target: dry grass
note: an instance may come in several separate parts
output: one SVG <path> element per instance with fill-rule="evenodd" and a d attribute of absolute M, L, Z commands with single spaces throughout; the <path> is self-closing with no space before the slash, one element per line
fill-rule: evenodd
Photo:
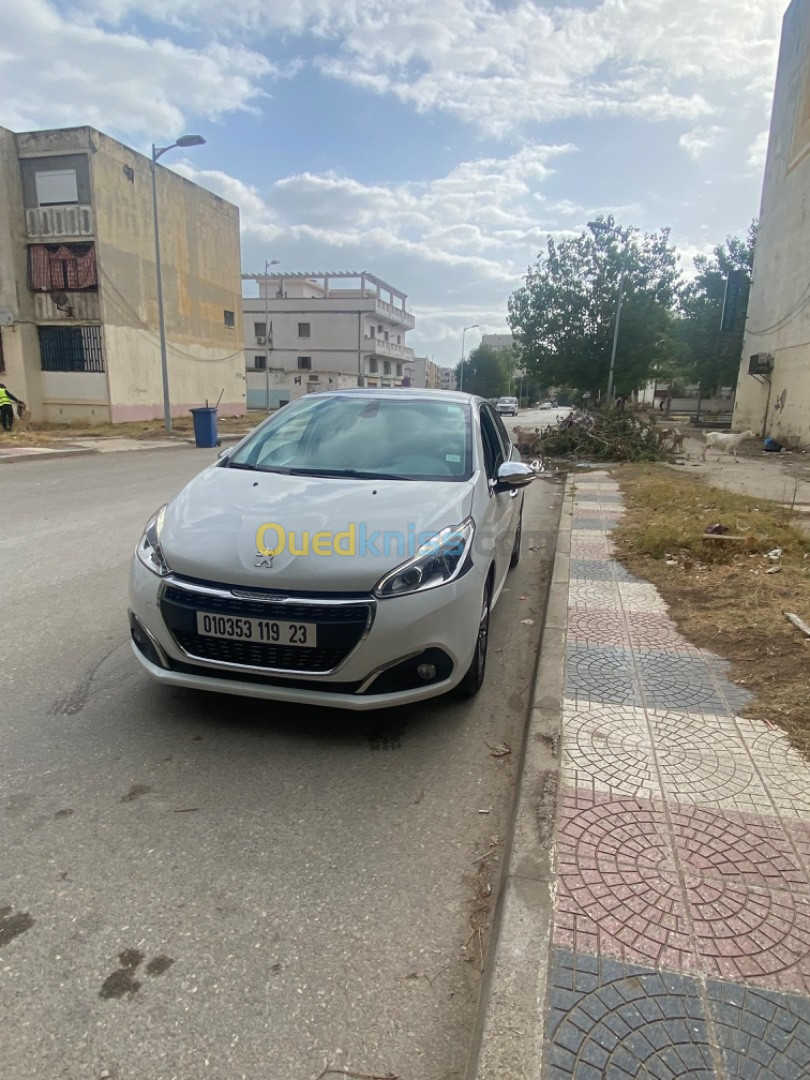
<path fill-rule="evenodd" d="M 683 635 L 693 643 L 731 661 L 731 677 L 756 696 L 744 715 L 776 723 L 785 730 L 797 747 L 810 756 L 810 641 L 784 617 L 788 610 L 810 623 L 810 538 L 793 526 L 790 511 L 776 504 L 711 488 L 688 476 L 676 475 L 660 466 L 625 466 L 615 468 L 613 474 L 621 486 L 627 511 L 614 535 L 619 560 L 635 574 L 655 584 Z M 738 540 L 706 539 L 705 529 L 719 522 Z M 777 547 L 783 551 L 777 559 L 767 555 Z"/>

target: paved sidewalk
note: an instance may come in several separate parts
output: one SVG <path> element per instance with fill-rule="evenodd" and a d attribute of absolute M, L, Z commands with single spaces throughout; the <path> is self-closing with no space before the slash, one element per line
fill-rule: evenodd
<path fill-rule="evenodd" d="M 724 662 L 681 639 L 653 585 L 635 579 L 611 558 L 610 532 L 623 510 L 618 485 L 604 472 L 570 478 L 546 631 L 553 651 L 564 639 L 565 671 L 558 707 L 558 746 L 554 746 L 550 715 L 554 685 L 538 682 L 493 967 L 486 993 L 480 1052 L 470 1075 L 483 1080 L 626 1080 L 633 1078 L 716 1080 L 806 1080 L 810 1075 L 810 767 L 775 728 L 738 717 L 746 693 L 726 679 Z"/>

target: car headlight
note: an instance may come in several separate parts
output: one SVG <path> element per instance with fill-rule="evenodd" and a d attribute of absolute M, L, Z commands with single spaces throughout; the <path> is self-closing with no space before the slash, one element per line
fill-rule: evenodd
<path fill-rule="evenodd" d="M 471 548 L 474 531 L 473 521 L 469 518 L 460 525 L 444 529 L 420 545 L 414 556 L 387 574 L 378 582 L 373 591 L 376 596 L 384 598 L 427 590 L 440 586 L 457 578 L 465 566 L 467 554 Z"/>
<path fill-rule="evenodd" d="M 163 505 L 148 521 L 143 534 L 136 548 L 137 557 L 147 569 L 159 576 L 165 576 L 171 572 L 160 545 L 160 538 L 165 517 L 166 505 Z"/>

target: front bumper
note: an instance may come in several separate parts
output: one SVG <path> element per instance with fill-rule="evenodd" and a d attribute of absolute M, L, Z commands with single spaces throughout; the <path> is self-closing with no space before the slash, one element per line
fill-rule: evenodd
<path fill-rule="evenodd" d="M 161 580 L 133 559 L 130 581 L 130 622 L 133 629 L 133 649 L 139 661 L 156 680 L 168 684 L 271 700 L 336 707 L 360 711 L 388 707 L 427 699 L 449 691 L 461 681 L 474 656 L 484 578 L 473 569 L 447 585 L 422 592 L 378 601 L 369 596 L 348 598 L 343 602 L 354 607 L 365 604 L 373 612 L 361 634 L 351 632 L 349 652 L 327 672 L 310 672 L 298 662 L 295 667 L 272 668 L 253 663 L 232 663 L 233 656 L 221 661 L 188 652 L 189 639 L 168 626 L 160 603 L 168 590 L 184 587 L 184 579 L 172 575 Z M 335 602 L 335 597 L 300 594 L 289 599 L 311 603 Z M 415 673 L 420 664 L 435 667 L 435 676 L 425 679 Z M 224 586 L 216 585 L 217 594 L 230 591 Z M 289 656 L 280 660 L 289 665 Z"/>

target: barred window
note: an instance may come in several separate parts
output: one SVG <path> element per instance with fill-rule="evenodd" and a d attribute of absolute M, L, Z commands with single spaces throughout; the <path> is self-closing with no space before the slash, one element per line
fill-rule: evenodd
<path fill-rule="evenodd" d="M 73 372 L 105 372 L 105 367 L 102 341 L 102 327 L 97 325 L 74 327 L 38 327 L 41 358 L 41 370 L 46 371 Z"/>

